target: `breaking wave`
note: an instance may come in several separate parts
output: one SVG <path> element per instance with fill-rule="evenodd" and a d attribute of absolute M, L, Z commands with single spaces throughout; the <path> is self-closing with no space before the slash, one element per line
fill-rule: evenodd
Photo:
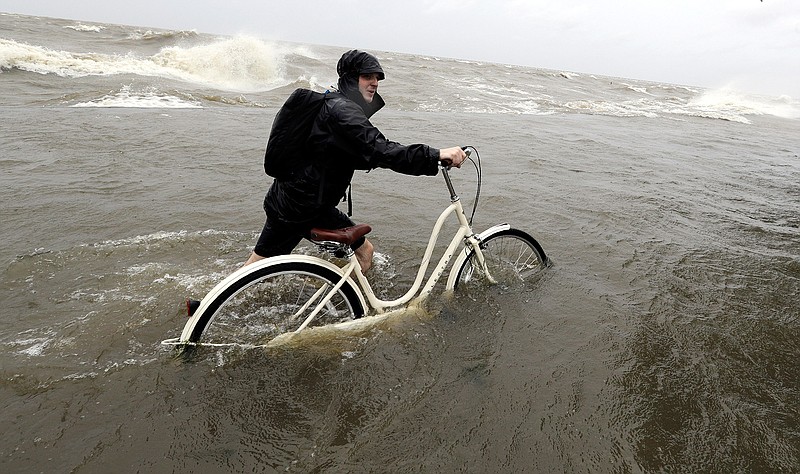
<path fill-rule="evenodd" d="M 697 96 L 690 101 L 689 105 L 702 110 L 722 111 L 734 114 L 747 115 L 771 115 L 783 118 L 792 119 L 800 119 L 800 102 L 788 96 L 771 97 L 744 93 L 728 88 L 709 90 Z"/>
<path fill-rule="evenodd" d="M 132 53 L 122 54 L 84 53 L 52 49 L 0 38 L 0 70 L 19 70 L 46 75 L 50 74 L 71 78 L 91 76 L 106 76 L 128 74 L 169 79 L 227 90 L 240 91 L 259 91 L 272 89 L 287 82 L 282 76 L 282 55 L 276 48 L 261 40 L 245 37 L 236 37 L 193 46 L 167 46 L 152 56 L 143 57 Z"/>

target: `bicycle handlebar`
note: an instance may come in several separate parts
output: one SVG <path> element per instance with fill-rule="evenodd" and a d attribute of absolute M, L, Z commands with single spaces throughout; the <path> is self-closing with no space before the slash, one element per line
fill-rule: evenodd
<path fill-rule="evenodd" d="M 462 146 L 467 158 L 475 165 L 477 173 L 477 184 L 472 213 L 469 219 L 470 224 L 472 223 L 478 204 L 482 182 L 482 173 L 480 159 L 477 149 L 472 146 Z M 460 200 L 454 189 L 453 184 L 449 175 L 449 171 L 452 166 L 439 160 L 439 167 L 442 171 L 448 190 L 450 193 L 451 203 Z M 474 151 L 475 159 L 471 157 Z"/>
<path fill-rule="evenodd" d="M 438 163 L 440 169 L 449 171 L 452 167 L 452 165 L 444 162 L 445 161 L 439 160 Z M 473 149 L 475 148 L 471 146 L 461 146 L 462 150 L 464 150 L 466 155 L 466 159 L 469 159 Z"/>

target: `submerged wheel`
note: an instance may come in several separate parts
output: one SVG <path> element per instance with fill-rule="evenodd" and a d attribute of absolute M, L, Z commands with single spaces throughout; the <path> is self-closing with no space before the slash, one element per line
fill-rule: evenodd
<path fill-rule="evenodd" d="M 520 230 L 511 228 L 499 231 L 484 239 L 481 245 L 482 253 L 491 276 L 502 288 L 511 288 L 531 279 L 541 272 L 546 268 L 548 261 L 544 251 L 538 242 L 530 235 Z M 454 287 L 458 291 L 467 291 L 471 288 L 490 284 L 483 271 L 473 250 L 468 256 L 460 268 Z"/>
<path fill-rule="evenodd" d="M 340 280 L 342 276 L 331 270 L 313 263 L 289 261 L 263 267 L 231 282 L 211 300 L 190 331 L 188 341 L 209 344 L 262 345 L 279 334 L 296 330 L 319 303 Z M 309 327 L 355 319 L 364 315 L 364 309 L 355 290 L 350 282 L 345 282 L 315 317 Z"/>

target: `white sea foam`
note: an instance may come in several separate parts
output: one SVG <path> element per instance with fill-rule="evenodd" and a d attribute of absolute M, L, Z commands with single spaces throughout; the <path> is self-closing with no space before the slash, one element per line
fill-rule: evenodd
<path fill-rule="evenodd" d="M 229 236 L 235 234 L 227 231 L 208 230 L 197 232 L 190 232 L 182 230 L 180 231 L 160 231 L 148 234 L 140 235 L 129 238 L 103 241 L 95 244 L 91 244 L 92 247 L 101 248 L 110 248 L 125 247 L 143 245 L 149 245 L 162 242 L 181 242 L 193 237 L 218 236 Z"/>
<path fill-rule="evenodd" d="M 34 330 L 30 329 L 18 334 L 19 339 L 8 341 L 2 344 L 17 353 L 29 357 L 35 357 L 42 356 L 47 348 L 53 344 L 56 334 L 51 328 L 44 331 Z"/>
<path fill-rule="evenodd" d="M 783 118 L 794 119 L 800 118 L 800 101 L 795 100 L 788 96 L 770 97 L 744 93 L 730 88 L 723 88 L 705 92 L 692 99 L 689 104 L 700 109 L 717 111 L 724 113 L 742 115 L 771 115 Z"/>
<path fill-rule="evenodd" d="M 132 92 L 130 86 L 125 86 L 123 89 L 115 93 L 109 94 L 97 99 L 72 105 L 72 107 L 139 108 L 202 108 L 201 104 L 197 102 L 184 100 L 180 98 L 167 94 L 162 93 L 153 88 L 149 88 L 142 92 Z"/>
<path fill-rule="evenodd" d="M 147 272 L 160 272 L 164 264 L 156 262 L 146 262 L 148 263 L 139 264 L 131 266 L 125 269 L 125 273 L 129 276 L 133 276 L 140 275 Z"/>
<path fill-rule="evenodd" d="M 105 26 L 97 25 L 87 25 L 78 23 L 80 24 L 74 25 L 69 25 L 62 28 L 70 29 L 81 32 L 100 32 L 106 28 Z"/>
<path fill-rule="evenodd" d="M 647 95 L 653 96 L 654 95 L 649 92 L 648 92 L 646 87 L 642 87 L 642 86 L 639 87 L 635 86 L 625 83 L 622 84 L 634 92 L 636 92 Z"/>
<path fill-rule="evenodd" d="M 50 343 L 50 339 L 35 339 L 37 340 L 32 340 L 14 341 L 15 344 L 22 345 L 27 345 L 27 347 L 18 351 L 19 354 L 21 354 L 32 357 L 37 356 L 41 356 L 46 348 Z"/>
<path fill-rule="evenodd" d="M 746 115 L 755 113 L 752 108 L 726 107 L 718 105 L 703 105 L 699 103 L 682 101 L 678 102 L 655 98 L 643 98 L 638 100 L 628 100 L 619 102 L 600 100 L 583 100 L 571 101 L 560 104 L 559 106 L 571 111 L 589 114 L 623 117 L 643 117 L 652 118 L 673 116 L 699 117 L 723 120 L 747 124 L 751 123 Z"/>
<path fill-rule="evenodd" d="M 228 274 L 221 272 L 212 272 L 208 274 L 197 275 L 182 273 L 175 274 L 175 275 L 167 273 L 160 277 L 153 280 L 153 285 L 164 285 L 174 283 L 190 292 L 204 288 L 207 288 L 214 283 L 224 279 Z"/>
<path fill-rule="evenodd" d="M 636 101 L 620 102 L 615 102 L 591 100 L 580 100 L 563 103 L 563 106 L 568 109 L 584 113 L 615 116 L 622 117 L 645 117 L 654 118 L 658 116 L 657 112 L 653 111 L 651 107 L 642 107 L 640 102 Z"/>
<path fill-rule="evenodd" d="M 63 77 L 76 77 L 130 74 L 164 78 L 203 85 L 225 90 L 246 91 L 268 90 L 286 83 L 282 75 L 282 54 L 269 44 L 254 38 L 238 37 L 219 40 L 208 44 L 185 47 L 181 46 L 170 46 L 149 57 L 142 57 L 131 53 L 123 55 L 61 51 L 0 38 L 0 69 L 16 69 L 43 74 L 53 74 Z"/>
<path fill-rule="evenodd" d="M 129 34 L 129 39 L 134 40 L 155 40 L 175 38 L 189 38 L 198 36 L 198 32 L 194 30 L 166 31 L 158 31 L 148 30 L 144 31 L 138 30 Z"/>
<path fill-rule="evenodd" d="M 275 49 L 264 42 L 254 38 L 239 37 L 187 48 L 176 46 L 165 48 L 150 59 L 153 63 L 170 71 L 176 72 L 179 77 L 206 84 L 233 90 L 267 90 L 281 82 L 281 71 Z"/>

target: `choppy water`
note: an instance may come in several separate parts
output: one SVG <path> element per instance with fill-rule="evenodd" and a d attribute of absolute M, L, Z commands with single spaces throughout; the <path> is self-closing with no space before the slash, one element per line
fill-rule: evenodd
<path fill-rule="evenodd" d="M 800 464 L 800 309 L 800 177 L 798 101 L 549 70 L 378 52 L 388 76 L 380 88 L 389 105 L 373 121 L 393 140 L 444 146 L 471 144 L 482 153 L 484 180 L 476 228 L 506 221 L 535 235 L 555 262 L 545 277 L 517 295 L 482 294 L 449 302 L 434 301 L 427 313 L 410 313 L 364 333 L 264 352 L 206 349 L 185 360 L 159 342 L 178 334 L 184 322 L 182 298 L 201 295 L 244 261 L 262 224 L 261 198 L 269 183 L 261 168 L 263 148 L 274 111 L 296 85 L 325 87 L 335 81 L 334 65 L 341 49 L 17 16 L 0 14 L 0 195 L 2 199 L 0 377 L 0 467 L 4 472 L 137 471 L 592 472 L 738 472 L 797 471 Z M 413 279 L 431 225 L 449 198 L 440 177 L 412 178 L 381 170 L 357 175 L 354 185 L 355 219 L 372 224 L 380 258 L 374 275 L 382 292 L 398 296 Z M 455 175 L 463 199 L 470 201 L 475 174 L 466 167 Z"/>

